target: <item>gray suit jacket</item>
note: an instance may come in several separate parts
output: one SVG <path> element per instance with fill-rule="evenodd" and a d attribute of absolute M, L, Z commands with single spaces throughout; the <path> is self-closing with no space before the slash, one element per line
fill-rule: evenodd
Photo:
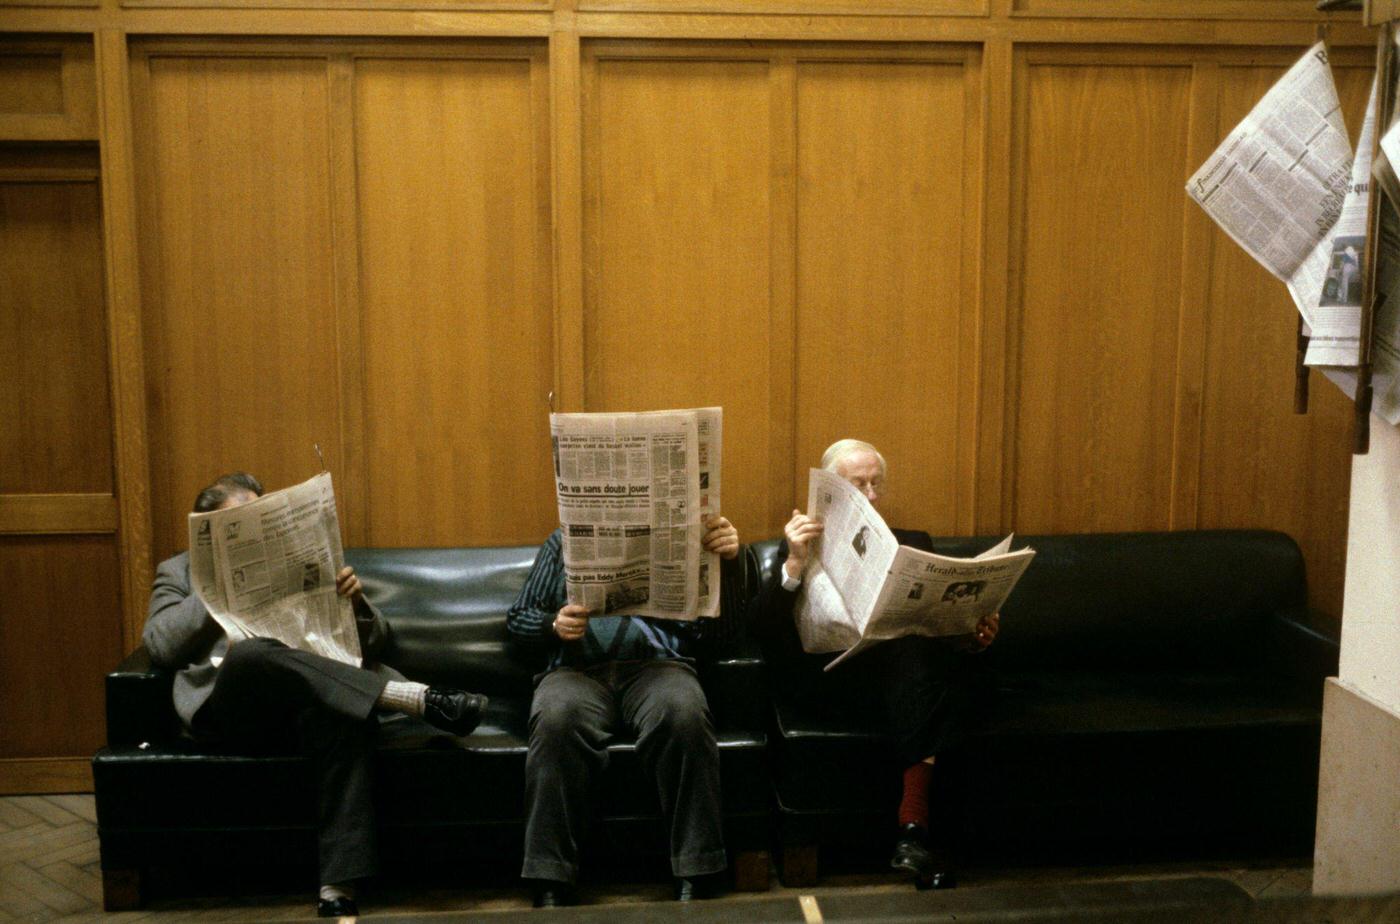
<path fill-rule="evenodd" d="M 228 640 L 223 630 L 192 591 L 188 552 L 183 552 L 163 562 L 157 568 L 142 640 L 154 664 L 177 672 L 173 684 L 174 706 L 186 728 L 190 727 L 193 717 L 212 691 L 218 670 L 213 658 L 221 659 L 228 649 Z M 390 639 L 390 628 L 373 605 L 362 598 L 354 608 L 363 657 L 367 667 L 384 649 Z M 392 679 L 403 679 L 390 668 L 379 668 L 376 672 L 383 673 Z"/>

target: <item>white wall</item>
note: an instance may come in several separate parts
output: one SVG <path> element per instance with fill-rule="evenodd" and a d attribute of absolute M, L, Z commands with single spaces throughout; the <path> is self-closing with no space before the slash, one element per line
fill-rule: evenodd
<path fill-rule="evenodd" d="M 1353 460 L 1340 676 L 1328 681 L 1324 709 L 1313 891 L 1319 895 L 1378 894 L 1400 892 L 1400 430 L 1373 416 L 1369 454 Z"/>
<path fill-rule="evenodd" d="M 1400 712 L 1400 430 L 1373 416 L 1369 454 L 1354 458 L 1353 468 L 1339 680 L 1392 711 Z"/>

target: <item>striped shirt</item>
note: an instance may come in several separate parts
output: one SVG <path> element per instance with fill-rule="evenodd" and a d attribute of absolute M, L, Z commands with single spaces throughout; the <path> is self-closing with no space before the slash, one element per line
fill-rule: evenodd
<path fill-rule="evenodd" d="M 507 615 L 507 628 L 513 635 L 528 641 L 546 641 L 556 645 L 549 664 L 549 671 L 561 666 L 586 667 L 611 661 L 692 658 L 708 627 L 703 624 L 722 620 L 691 622 L 636 616 L 590 616 L 584 637 L 577 642 L 561 643 L 553 631 L 553 622 L 558 612 L 567 602 L 561 531 L 556 529 L 541 548 L 523 588 Z M 723 563 L 723 584 L 732 584 L 729 561 Z M 729 593 L 725 593 L 723 603 L 727 605 Z"/>

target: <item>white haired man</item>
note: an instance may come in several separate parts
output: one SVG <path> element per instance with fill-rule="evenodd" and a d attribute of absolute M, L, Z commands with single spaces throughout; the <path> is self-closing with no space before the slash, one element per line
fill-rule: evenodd
<path fill-rule="evenodd" d="M 793 608 L 815 540 L 822 534 L 824 524 L 794 509 L 778 553 L 779 571 L 753 600 L 750 624 L 764 639 L 766 656 L 785 688 L 806 701 L 816 701 L 833 710 L 855 709 L 878 716 L 905 765 L 896 840 L 890 866 L 911 874 L 920 888 L 948 888 L 955 884 L 948 853 L 936 845 L 929 825 L 929 787 L 936 758 L 955 742 L 966 688 L 963 680 L 965 655 L 982 651 L 994 641 L 1000 627 L 997 613 L 980 621 L 970 636 L 949 638 L 906 636 L 877 645 L 829 673 L 822 670 L 835 654 L 804 654 L 793 620 Z M 849 481 L 877 508 L 885 492 L 886 461 L 872 444 L 845 438 L 832 444 L 822 456 L 821 467 Z M 931 552 L 933 543 L 927 532 L 894 529 L 899 543 Z"/>

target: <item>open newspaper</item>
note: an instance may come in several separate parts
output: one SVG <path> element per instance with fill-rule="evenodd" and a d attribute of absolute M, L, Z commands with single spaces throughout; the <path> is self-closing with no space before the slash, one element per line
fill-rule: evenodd
<path fill-rule="evenodd" d="M 971 633 L 980 619 L 998 612 L 1034 555 L 1030 548 L 1010 551 L 1011 535 L 975 559 L 953 558 L 902 546 L 878 513 L 859 490 L 835 473 L 816 468 L 810 470 L 807 515 L 824 523 L 824 530 L 809 560 L 794 611 L 796 626 L 805 652 L 844 651 L 824 668 L 828 670 L 877 643 L 907 635 L 944 636 Z"/>
<path fill-rule="evenodd" d="M 716 554 L 703 551 L 704 519 L 720 511 L 721 491 L 722 408 L 714 407 L 637 413 L 557 413 L 550 416 L 568 602 L 586 607 L 594 614 L 639 615 L 684 620 L 719 616 L 721 565 Z"/>
<path fill-rule="evenodd" d="M 1358 361 L 1362 267 L 1370 170 L 1371 120 L 1363 127 L 1361 164 L 1354 161 L 1324 43 L 1318 43 L 1290 68 L 1188 181 L 1187 193 L 1250 255 L 1286 284 L 1313 338 L 1306 360 L 1309 365 L 1355 365 Z"/>
<path fill-rule="evenodd" d="M 270 637 L 292 647 L 358 666 L 362 663 L 359 639 L 351 603 L 336 593 L 336 576 L 344 562 L 331 474 L 323 472 L 310 480 L 229 509 L 188 515 L 191 578 L 196 594 L 232 641 L 255 637 Z"/>

